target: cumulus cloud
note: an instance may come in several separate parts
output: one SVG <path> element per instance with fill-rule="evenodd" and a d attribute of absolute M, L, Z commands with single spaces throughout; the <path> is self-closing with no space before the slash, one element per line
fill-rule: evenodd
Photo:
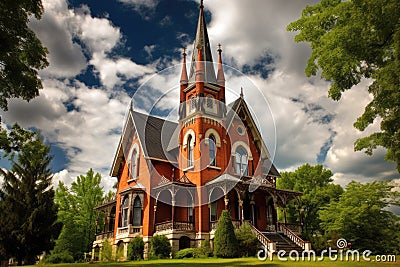
<path fill-rule="evenodd" d="M 50 64 L 45 70 L 41 71 L 41 76 L 44 77 L 50 76 L 59 78 L 68 77 L 74 77 L 86 68 L 86 59 L 79 44 L 73 41 L 73 35 L 67 26 L 73 24 L 71 13 L 68 9 L 66 2 L 62 0 L 56 0 L 52 1 L 43 1 L 45 12 L 41 20 L 37 20 L 33 17 L 28 26 L 36 33 L 43 44 L 49 51 L 48 59 Z"/>
<path fill-rule="evenodd" d="M 143 18 L 148 19 L 150 18 L 159 2 L 158 0 L 117 0 L 120 2 L 130 7 L 135 11 L 139 13 Z"/>

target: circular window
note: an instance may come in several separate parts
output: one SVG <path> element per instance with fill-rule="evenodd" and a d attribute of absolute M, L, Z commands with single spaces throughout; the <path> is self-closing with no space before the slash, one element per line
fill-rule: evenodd
<path fill-rule="evenodd" d="M 237 131 L 239 135 L 244 135 L 245 134 L 245 130 L 243 126 L 241 125 L 237 127 Z"/>

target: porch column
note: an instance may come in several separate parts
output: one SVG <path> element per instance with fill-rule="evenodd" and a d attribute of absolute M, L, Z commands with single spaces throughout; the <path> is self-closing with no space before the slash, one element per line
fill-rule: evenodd
<path fill-rule="evenodd" d="M 172 226 L 174 224 L 175 210 L 175 203 L 176 203 L 174 199 L 171 201 L 172 209 Z"/>
<path fill-rule="evenodd" d="M 239 202 L 239 215 L 241 223 L 243 223 L 244 218 L 243 205 L 243 200 L 239 199 L 238 204 Z"/>
<path fill-rule="evenodd" d="M 157 232 L 156 231 L 156 226 L 155 228 L 156 224 L 156 217 L 157 203 L 157 199 L 154 206 L 154 211 L 153 215 L 154 213 L 153 217 L 154 215 L 153 222 L 153 233 Z"/>
<path fill-rule="evenodd" d="M 255 219 L 255 214 L 254 205 L 255 207 L 254 195 L 251 196 L 250 206 L 251 204 L 252 219 L 252 224 L 255 225 L 256 225 L 255 223 L 256 217 Z"/>
<path fill-rule="evenodd" d="M 287 223 L 286 209 L 286 204 L 283 208 L 284 218 L 285 226 Z"/>
<path fill-rule="evenodd" d="M 132 206 L 133 206 L 132 199 L 132 194 L 129 194 L 128 199 L 129 197 L 129 202 L 128 200 L 129 204 L 128 211 L 127 221 L 127 225 L 130 225 L 131 220 Z"/>

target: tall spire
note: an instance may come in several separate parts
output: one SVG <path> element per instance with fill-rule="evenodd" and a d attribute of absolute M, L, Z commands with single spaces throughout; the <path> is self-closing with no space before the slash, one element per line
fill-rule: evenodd
<path fill-rule="evenodd" d="M 182 60 L 182 68 L 180 82 L 180 88 L 181 86 L 180 95 L 180 101 L 181 103 L 185 101 L 184 96 L 183 90 L 187 87 L 188 83 L 188 79 L 186 67 L 186 49 L 184 48 L 182 55 L 183 59 Z"/>
<path fill-rule="evenodd" d="M 217 82 L 213 65 L 213 61 L 211 51 L 207 29 L 205 20 L 204 11 L 203 0 L 200 4 L 200 9 L 197 28 L 195 41 L 194 42 L 194 46 L 192 56 L 192 60 L 190 72 L 189 77 L 189 82 L 195 82 L 196 71 L 198 56 L 198 51 L 200 50 L 202 54 L 202 58 L 205 62 L 204 67 L 204 72 L 205 82 L 212 83 L 216 84 Z"/>
<path fill-rule="evenodd" d="M 222 51 L 222 47 L 220 43 L 218 45 L 218 63 L 217 78 L 217 82 L 219 86 L 225 86 L 225 79 L 223 67 L 222 62 L 222 54 L 221 56 Z"/>

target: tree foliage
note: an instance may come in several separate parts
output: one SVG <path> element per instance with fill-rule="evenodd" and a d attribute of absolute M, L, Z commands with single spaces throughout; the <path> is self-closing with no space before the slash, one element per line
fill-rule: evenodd
<path fill-rule="evenodd" d="M 139 236 L 135 236 L 130 242 L 128 245 L 128 259 L 131 260 L 138 260 L 143 259 L 144 247 L 145 244 L 144 243 L 143 238 Z"/>
<path fill-rule="evenodd" d="M 237 238 L 240 249 L 239 254 L 241 256 L 250 257 L 248 256 L 253 256 L 257 253 L 258 249 L 258 246 L 259 242 L 256 235 L 255 234 L 252 230 L 250 225 L 246 222 L 244 222 L 240 227 L 239 229 L 235 231 L 236 238 Z"/>
<path fill-rule="evenodd" d="M 19 264 L 30 264 L 34 263 L 38 255 L 53 248 L 55 239 L 57 238 L 60 232 L 61 226 L 57 221 L 57 206 L 54 202 L 54 191 L 52 187 L 52 173 L 49 167 L 52 158 L 49 154 L 50 148 L 41 141 L 39 134 L 35 134 L 30 141 L 21 143 L 16 163 L 14 160 L 12 164 L 12 169 L 8 171 L 0 169 L 0 173 L 4 178 L 4 182 L 0 194 L 0 245 L 6 253 L 7 257 L 15 257 Z"/>
<path fill-rule="evenodd" d="M 153 258 L 167 258 L 170 256 L 171 250 L 171 245 L 167 237 L 163 235 L 157 236 L 158 235 L 151 237 L 150 246 L 150 256 Z"/>
<path fill-rule="evenodd" d="M 238 256 L 239 252 L 239 248 L 237 239 L 235 235 L 234 228 L 228 210 L 223 210 L 218 222 L 214 237 L 214 256 L 225 258 L 233 258 Z"/>
<path fill-rule="evenodd" d="M 37 20 L 41 18 L 43 11 L 42 1 L 38 0 L 2 0 L 0 3 L 0 108 L 7 111 L 7 99 L 15 97 L 19 97 L 28 101 L 39 95 L 39 91 L 42 87 L 42 83 L 38 76 L 38 70 L 42 69 L 48 66 L 48 62 L 46 56 L 48 52 L 46 48 L 42 46 L 40 41 L 32 30 L 28 28 L 28 23 L 31 16 L 35 16 Z"/>
<path fill-rule="evenodd" d="M 86 176 L 82 175 L 78 176 L 76 180 L 71 185 L 70 189 L 60 181 L 57 189 L 55 201 L 59 206 L 59 219 L 63 224 L 63 228 L 59 238 L 56 242 L 56 246 L 52 252 L 55 254 L 67 251 L 77 260 L 83 257 L 84 252 L 90 252 L 95 235 L 95 226 L 96 216 L 94 208 L 103 202 L 103 190 L 100 185 L 102 176 L 91 169 L 86 174 Z"/>
<path fill-rule="evenodd" d="M 304 164 L 293 172 L 282 172 L 282 178 L 277 180 L 277 187 L 280 188 L 303 192 L 304 194 L 301 198 L 303 213 L 303 235 L 307 238 L 309 238 L 320 230 L 320 222 L 318 212 L 322 207 L 330 203 L 331 200 L 337 200 L 344 190 L 338 185 L 332 184 L 332 172 L 328 169 L 324 169 L 322 165 L 318 165 L 312 166 L 308 164 Z M 297 203 L 292 202 L 287 207 L 287 212 L 288 220 L 294 222 L 299 222 Z"/>
<path fill-rule="evenodd" d="M 381 131 L 359 139 L 355 143 L 355 150 L 362 150 L 371 155 L 373 150 L 380 146 L 387 148 L 386 159 L 395 162 L 400 173 L 400 34 L 400 2 L 396 0 L 351 0 L 347 1 L 335 0 L 323 0 L 319 3 L 305 8 L 302 13 L 302 17 L 288 25 L 287 30 L 299 32 L 294 41 L 300 42 L 304 41 L 310 43 L 312 51 L 305 71 L 308 76 L 317 74 L 317 69 L 321 69 L 321 77 L 331 82 L 329 96 L 335 100 L 339 100 L 343 92 L 360 83 L 363 78 L 371 78 L 372 82 L 368 89 L 369 93 L 373 96 L 372 100 L 366 107 L 364 112 L 353 125 L 362 131 L 378 117 L 382 119 L 380 126 Z"/>
<path fill-rule="evenodd" d="M 352 181 L 347 185 L 346 190 L 342 195 L 338 201 L 333 201 L 319 212 L 321 219 L 321 225 L 328 236 L 345 238 L 347 241 L 352 243 L 353 247 L 362 250 L 368 249 L 375 253 L 400 253 L 399 240 L 399 217 L 386 209 L 391 204 L 399 205 L 399 192 L 394 192 L 388 182 L 376 182 L 364 184 Z"/>

